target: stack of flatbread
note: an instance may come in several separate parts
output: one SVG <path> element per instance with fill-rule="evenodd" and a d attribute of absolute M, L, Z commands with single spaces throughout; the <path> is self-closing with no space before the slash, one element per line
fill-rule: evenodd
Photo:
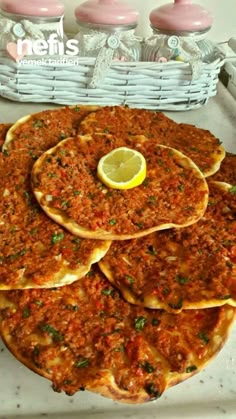
<path fill-rule="evenodd" d="M 54 390 L 72 395 L 79 390 L 88 390 L 124 403 L 141 403 L 156 399 L 168 388 L 196 374 L 220 351 L 227 339 L 235 317 L 236 295 L 236 156 L 225 152 L 219 141 L 208 131 L 185 124 L 177 124 L 162 113 L 124 107 L 93 107 L 75 106 L 37 113 L 23 118 L 13 125 L 0 125 L 0 141 L 2 145 L 0 156 L 0 231 L 1 235 L 0 258 L 0 334 L 6 345 L 18 360 L 37 373 L 51 380 Z M 129 190 L 111 189 L 102 183 L 97 176 L 97 164 L 103 156 L 118 147 L 127 147 L 142 152 L 147 164 L 147 175 L 142 184 Z"/>

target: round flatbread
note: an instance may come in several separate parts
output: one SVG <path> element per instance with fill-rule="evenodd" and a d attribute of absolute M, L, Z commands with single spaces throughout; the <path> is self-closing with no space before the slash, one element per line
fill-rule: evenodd
<path fill-rule="evenodd" d="M 192 310 L 184 311 L 177 316 L 160 310 L 150 310 L 128 304 L 119 295 L 118 291 L 110 285 L 100 272 L 92 269 L 87 276 L 69 286 L 49 290 L 48 289 L 0 292 L 0 332 L 5 343 L 13 354 L 30 369 L 52 381 L 54 391 L 63 391 L 70 395 L 80 390 L 89 390 L 121 402 L 130 403 L 141 403 L 156 399 L 169 387 L 183 381 L 201 370 L 219 351 L 225 343 L 234 319 L 234 308 L 227 306 L 202 310 Z"/>
<path fill-rule="evenodd" d="M 4 143 L 7 132 L 10 128 L 13 125 L 9 123 L 10 124 L 0 124 L 0 147 L 2 147 L 3 143 Z"/>
<path fill-rule="evenodd" d="M 144 135 L 148 138 L 153 139 L 159 143 L 176 149 L 192 159 L 201 170 L 205 177 L 212 175 L 218 170 L 225 155 L 225 151 L 216 137 L 208 131 L 188 124 L 178 124 L 160 112 L 149 111 L 142 109 L 131 109 L 127 107 L 112 106 L 102 108 L 96 113 L 90 113 L 82 122 L 79 129 L 79 134 L 92 134 L 95 132 L 114 134 L 121 137 L 129 135 Z"/>
<path fill-rule="evenodd" d="M 132 303 L 154 308 L 160 308 L 169 311 L 179 312 L 184 309 L 193 309 L 220 306 L 226 304 L 236 305 L 236 193 L 232 187 L 224 183 L 212 182 L 210 186 L 210 192 L 208 208 L 203 218 L 195 224 L 189 227 L 154 233 L 141 239 L 124 242 L 114 242 L 106 255 L 99 263 L 100 268 L 107 277 L 122 293 L 125 299 Z"/>
<path fill-rule="evenodd" d="M 219 171 L 212 176 L 211 180 L 229 183 L 229 184 L 234 185 L 236 185 L 236 155 L 231 153 L 226 152 L 226 157 L 225 157 L 221 164 Z"/>
<path fill-rule="evenodd" d="M 30 173 L 34 160 L 30 154 L 20 151 L 12 151 L 9 155 L 0 153 L 0 232 L 1 236 L 0 255 L 0 290 L 62 286 L 77 280 L 88 272 L 92 264 L 104 256 L 110 245 L 109 242 L 93 240 L 84 240 L 74 236 L 52 221 L 40 208 L 31 190 L 30 183 Z"/>
<path fill-rule="evenodd" d="M 161 230 L 175 226 L 182 227 L 194 223 L 204 214 L 208 199 L 208 186 L 201 172 L 191 160 L 176 150 L 152 142 L 141 136 L 125 140 L 104 134 L 100 135 L 80 136 L 63 141 L 55 147 L 43 154 L 35 163 L 32 174 L 32 184 L 35 195 L 42 208 L 50 217 L 76 235 L 83 237 L 98 239 L 121 240 L 143 236 L 157 230 Z M 141 185 L 129 190 L 120 190 L 107 188 L 97 177 L 97 166 L 101 157 L 120 146 L 126 146 L 142 153 L 147 163 L 147 177 Z"/>
<path fill-rule="evenodd" d="M 83 118 L 88 115 L 91 111 L 95 111 L 99 108 L 95 106 L 74 106 L 72 107 L 64 107 L 51 110 L 46 110 L 35 114 L 24 116 L 15 123 L 8 132 L 6 138 L 3 148 L 3 151 L 8 151 L 20 149 L 25 149 L 33 155 L 37 156 L 48 149 L 56 145 L 59 141 L 77 134 L 79 125 Z"/>

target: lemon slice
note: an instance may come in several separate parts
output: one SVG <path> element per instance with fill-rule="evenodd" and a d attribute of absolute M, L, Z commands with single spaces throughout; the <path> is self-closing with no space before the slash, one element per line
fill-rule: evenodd
<path fill-rule="evenodd" d="M 100 180 L 107 186 L 113 189 L 130 189 L 135 187 L 141 184 L 144 180 L 146 176 L 146 161 L 143 155 L 139 152 L 133 149 L 125 147 L 120 147 L 113 150 L 109 153 L 102 157 L 99 162 L 97 169 L 97 173 Z"/>

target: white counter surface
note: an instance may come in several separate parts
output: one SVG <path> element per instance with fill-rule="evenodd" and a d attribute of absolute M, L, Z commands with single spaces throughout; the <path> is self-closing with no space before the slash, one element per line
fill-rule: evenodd
<path fill-rule="evenodd" d="M 122 418 L 139 419 L 180 419 L 184 418 L 193 419 L 236 419 L 236 326 L 227 343 L 220 353 L 209 365 L 205 370 L 185 382 L 170 389 L 157 401 L 146 405 L 130 406 L 119 404 L 87 392 L 81 392 L 70 398 L 63 394 L 57 394 L 52 391 L 48 381 L 30 371 L 22 365 L 11 355 L 0 341 L 0 419 L 37 419 L 45 417 L 53 419 L 118 419 Z M 171 112 L 166 113 L 178 122 L 187 122 L 208 129 L 222 141 L 228 151 L 236 152 L 236 102 L 222 85 L 219 85 L 218 95 L 205 106 L 197 110 L 177 113 Z M 39 104 L 22 104 L 0 99 L 0 122 L 13 122 L 24 115 L 49 108 L 56 108 L 54 106 Z"/>

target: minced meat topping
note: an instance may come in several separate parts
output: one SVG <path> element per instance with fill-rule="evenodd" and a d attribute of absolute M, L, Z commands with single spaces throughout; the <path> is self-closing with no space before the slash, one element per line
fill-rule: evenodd
<path fill-rule="evenodd" d="M 69 286 L 54 289 L 15 291 L 0 294 L 1 322 L 1 331 L 7 340 L 9 347 L 31 368 L 53 381 L 54 389 L 72 394 L 81 389 L 88 389 L 102 391 L 98 384 L 112 388 L 113 398 L 120 399 L 111 377 L 113 375 L 116 386 L 123 391 L 123 398 L 127 397 L 127 401 L 140 392 L 146 392 L 146 401 L 157 398 L 170 383 L 173 375 L 175 383 L 198 371 L 220 348 L 226 336 L 229 322 L 227 318 L 227 308 L 219 308 L 185 311 L 177 316 L 160 310 L 150 310 L 127 304 L 119 295 L 118 291 L 96 269 L 90 271 L 83 279 Z"/>
<path fill-rule="evenodd" d="M 9 129 L 11 126 L 11 124 L 0 124 L 0 147 L 2 147 L 3 143 L 4 143 L 6 134 Z"/>
<path fill-rule="evenodd" d="M 220 141 L 212 134 L 208 131 L 188 124 L 178 124 L 162 113 L 140 109 L 130 109 L 126 107 L 113 106 L 115 107 L 105 107 L 96 113 L 92 113 L 83 120 L 79 129 L 79 133 L 86 134 L 91 134 L 97 131 L 113 134 L 123 138 L 127 135 L 144 135 L 148 138 L 156 141 L 160 144 L 166 145 L 177 149 L 192 159 L 196 163 L 203 173 L 208 174 L 219 160 L 222 160 L 222 150 L 220 146 Z"/>
<path fill-rule="evenodd" d="M 68 137 L 74 136 L 77 134 L 79 125 L 83 118 L 88 115 L 91 110 L 87 107 L 75 106 L 43 111 L 39 113 L 31 115 L 29 119 L 19 124 L 13 132 L 13 139 L 7 146 L 7 150 L 25 149 L 37 156 L 38 156 L 44 151 L 54 146 L 62 140 Z"/>
<path fill-rule="evenodd" d="M 50 154 L 46 153 L 34 171 L 33 189 L 44 194 L 41 204 L 58 211 L 73 220 L 80 226 L 92 231 L 102 229 L 116 235 L 135 233 L 168 223 L 185 224 L 193 222 L 200 218 L 205 211 L 208 194 L 207 184 L 196 167 L 191 167 L 187 158 L 179 155 L 172 149 L 162 147 L 149 140 L 137 141 L 130 139 L 126 140 L 104 134 L 91 137 L 80 137 L 66 140 L 58 145 Z M 145 157 L 147 164 L 147 176 L 143 183 L 139 186 L 129 190 L 117 190 L 108 188 L 97 178 L 97 166 L 100 158 L 118 146 L 125 146 L 139 150 Z"/>
<path fill-rule="evenodd" d="M 214 302 L 215 304 L 232 299 L 235 305 L 236 299 L 236 192 L 235 187 L 230 187 L 229 191 L 224 190 L 214 183 L 210 183 L 210 193 L 207 211 L 202 219 L 193 225 L 182 229 L 175 229 L 154 233 L 143 238 L 124 242 L 114 242 L 103 261 L 111 273 L 115 285 L 122 290 L 127 288 L 137 301 L 142 305 L 145 297 L 155 297 L 157 307 L 160 302 L 168 310 L 181 310 L 186 305 L 197 305 L 203 303 L 207 306 Z"/>
<path fill-rule="evenodd" d="M 30 175 L 34 160 L 31 155 L 22 151 L 12 151 L 10 155 L 0 153 L 0 233 L 1 237 L 0 260 L 0 288 L 23 288 L 28 285 L 35 286 L 47 286 L 47 282 L 52 281 L 55 274 L 64 269 L 66 274 L 68 270 L 77 271 L 83 264 L 87 265 L 91 252 L 102 244 L 97 241 L 81 239 L 70 234 L 46 216 L 38 204 L 31 190 L 30 181 Z"/>
<path fill-rule="evenodd" d="M 222 162 L 219 170 L 216 174 L 211 177 L 211 180 L 225 182 L 234 185 L 236 185 L 236 154 L 226 153 L 226 156 Z"/>

